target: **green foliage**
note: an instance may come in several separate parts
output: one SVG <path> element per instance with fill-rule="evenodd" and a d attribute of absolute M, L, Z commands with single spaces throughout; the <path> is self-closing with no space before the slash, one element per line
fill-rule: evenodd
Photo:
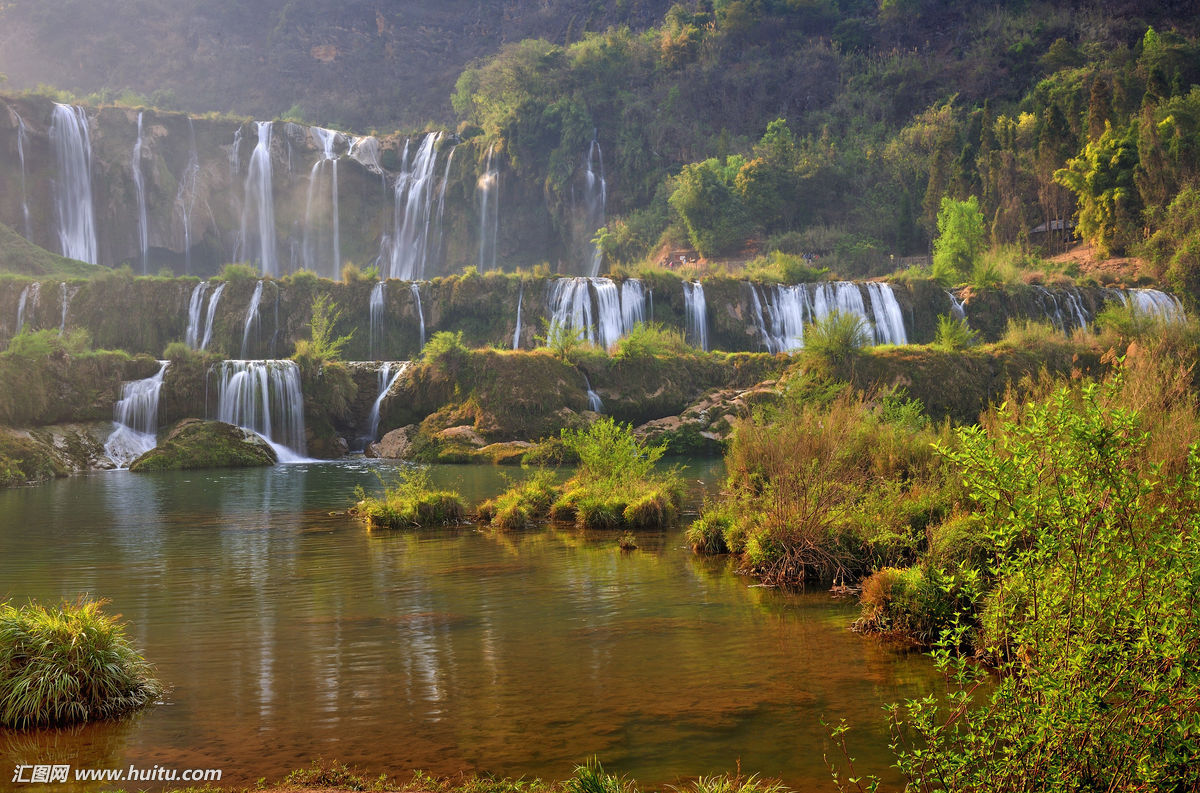
<path fill-rule="evenodd" d="M 602 417 L 584 430 L 563 429 L 561 435 L 564 446 L 578 457 L 580 462 L 577 476 L 578 482 L 592 484 L 610 483 L 614 485 L 646 481 L 652 478 L 655 464 L 663 455 L 664 447 L 648 445 L 635 436 L 630 426 L 618 423 L 610 417 Z"/>
<path fill-rule="evenodd" d="M 366 520 L 369 528 L 397 529 L 431 527 L 458 524 L 464 519 L 465 508 L 460 496 L 456 491 L 435 489 L 426 467 L 413 466 L 398 469 L 390 482 L 379 480 L 384 484 L 385 492 L 383 498 L 367 497 L 361 485 L 355 489 L 355 495 L 358 500 L 355 511 Z"/>
<path fill-rule="evenodd" d="M 130 643 L 118 617 L 102 614 L 103 601 L 82 600 L 52 609 L 32 603 L 19 607 L 6 603 L 0 604 L 0 725 L 16 729 L 57 726 L 117 717 L 150 705 L 165 691 L 153 676 L 152 669 Z"/>
<path fill-rule="evenodd" d="M 551 506 L 559 494 L 554 473 L 544 470 L 538 470 L 519 484 L 511 485 L 503 494 L 480 505 L 477 512 L 480 521 L 494 528 L 505 530 L 525 528 L 548 517 Z"/>
<path fill-rule="evenodd" d="M 468 349 L 464 343 L 462 331 L 440 331 L 432 335 L 422 350 L 422 358 L 426 361 L 433 363 L 445 362 L 468 353 Z"/>
<path fill-rule="evenodd" d="M 563 790 L 567 793 L 636 793 L 636 786 L 630 781 L 605 772 L 602 765 L 598 759 L 593 757 L 584 764 L 575 768 L 574 775 L 563 783 Z"/>
<path fill-rule="evenodd" d="M 1085 239 L 1093 243 L 1103 256 L 1123 253 L 1126 247 L 1135 240 L 1142 203 L 1134 181 L 1139 159 L 1135 125 L 1115 128 L 1106 120 L 1103 134 L 1096 140 L 1089 141 L 1077 157 L 1070 160 L 1065 167 L 1053 173 L 1055 180 L 1075 193 L 1078 202 L 1077 231 Z"/>
<path fill-rule="evenodd" d="M 973 271 L 984 249 L 985 235 L 983 218 L 976 195 L 962 202 L 944 195 L 937 219 L 938 234 L 934 242 L 933 267 L 933 278 L 947 285 L 960 282 Z"/>
<path fill-rule="evenodd" d="M 639 322 L 616 343 L 612 356 L 615 360 L 671 357 L 695 355 L 698 351 L 686 341 L 684 333 L 680 330 L 667 328 L 659 323 L 651 322 L 647 323 Z"/>
<path fill-rule="evenodd" d="M 833 310 L 825 317 L 806 326 L 804 337 L 804 348 L 807 353 L 818 357 L 835 366 L 839 365 L 853 358 L 861 348 L 870 343 L 870 333 L 864 320 L 859 315 Z"/>
<path fill-rule="evenodd" d="M 260 275 L 259 271 L 249 264 L 243 263 L 227 263 L 221 269 L 219 277 L 220 279 L 230 283 L 238 283 L 253 282 L 260 279 Z"/>
<path fill-rule="evenodd" d="M 5 351 L 6 355 L 32 361 L 52 356 L 85 356 L 91 353 L 90 336 L 85 328 L 71 328 L 64 335 L 53 329 L 45 329 L 32 332 L 24 330 L 11 339 Z"/>
<path fill-rule="evenodd" d="M 713 157 L 702 162 L 685 165 L 675 181 L 676 186 L 669 199 L 669 203 L 682 219 L 687 229 L 689 241 L 701 256 L 712 257 L 734 252 L 743 245 L 752 231 L 750 215 L 734 186 L 734 179 L 744 163 L 742 157 L 731 157 L 723 164 Z"/>
<path fill-rule="evenodd" d="M 1095 789 L 1186 790 L 1200 785 L 1193 734 L 1200 726 L 1200 626 L 1194 615 L 1193 583 L 1200 574 L 1199 507 L 1200 455 L 1194 445 L 1180 474 L 1164 476 L 1162 462 L 1144 462 L 1150 436 L 1141 430 L 1138 413 L 1113 405 L 1122 399 L 1120 378 L 1105 384 L 1059 389 L 1040 402 L 1004 408 L 994 429 L 960 429 L 957 448 L 941 450 L 963 475 L 993 555 L 971 585 L 983 609 L 978 646 L 998 664 L 999 682 L 989 690 L 980 688 L 982 670 L 956 651 L 970 630 L 968 613 L 951 621 L 934 658 L 956 683 L 945 696 L 911 701 L 892 710 L 900 769 L 916 789 L 1041 791 Z M 995 583 L 983 598 L 984 576 Z"/>
<path fill-rule="evenodd" d="M 549 348 L 558 359 L 565 362 L 571 359 L 575 353 L 587 345 L 586 339 L 582 328 L 571 329 L 565 324 L 556 320 L 542 318 L 543 334 L 535 336 L 535 342 Z"/>
<path fill-rule="evenodd" d="M 792 284 L 816 282 L 826 280 L 829 274 L 829 268 L 815 268 L 800 255 L 775 250 L 770 252 L 764 257 L 756 258 L 745 265 L 745 273 L 750 280 L 766 283 L 781 283 Z"/>
<path fill-rule="evenodd" d="M 320 362 L 335 361 L 339 359 L 345 346 L 353 338 L 353 330 L 349 334 L 335 337 L 335 328 L 341 317 L 341 311 L 334 306 L 332 299 L 328 294 L 322 293 L 313 297 L 310 325 L 310 338 L 297 340 L 294 358 Z"/>
<path fill-rule="evenodd" d="M 728 553 L 730 549 L 726 541 L 726 537 L 733 527 L 733 518 L 715 509 L 709 509 L 707 505 L 703 512 L 689 527 L 686 534 L 686 541 L 693 551 L 701 554 L 712 555 Z"/>
<path fill-rule="evenodd" d="M 977 332 L 971 329 L 965 319 L 955 318 L 943 314 L 938 316 L 938 322 L 935 339 L 933 345 L 938 348 L 948 352 L 966 349 L 974 345 L 977 341 Z"/>

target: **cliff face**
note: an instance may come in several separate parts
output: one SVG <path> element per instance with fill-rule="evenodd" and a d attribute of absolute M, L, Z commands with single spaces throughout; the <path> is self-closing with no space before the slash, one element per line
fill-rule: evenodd
<path fill-rule="evenodd" d="M 16 1 L 0 5 L 0 69 L 19 90 L 45 82 L 80 93 L 128 88 L 146 95 L 171 96 L 180 107 L 201 111 L 217 109 L 272 118 L 298 103 L 308 118 L 334 120 L 360 128 L 416 127 L 431 119 L 450 119 L 449 98 L 458 75 L 468 62 L 491 53 L 507 42 L 535 36 L 561 43 L 578 38 L 583 32 L 624 24 L 639 29 L 659 21 L 671 3 L 666 0 L 635 0 L 619 3 L 594 3 L 581 0 L 505 0 L 501 2 L 446 0 L 394 4 L 349 0 L 335 4 L 306 0 L 216 0 L 169 0 L 149 4 L 115 0 Z"/>

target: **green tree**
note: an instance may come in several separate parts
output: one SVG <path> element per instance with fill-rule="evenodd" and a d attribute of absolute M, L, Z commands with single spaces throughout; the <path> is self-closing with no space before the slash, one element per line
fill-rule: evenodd
<path fill-rule="evenodd" d="M 1135 183 L 1135 174 L 1139 162 L 1136 122 L 1116 129 L 1108 122 L 1098 139 L 1089 141 L 1079 155 L 1068 162 L 1066 167 L 1055 172 L 1055 180 L 1075 193 L 1078 205 L 1076 230 L 1088 241 L 1094 244 L 1102 255 L 1119 254 L 1136 238 L 1141 203 Z"/>
<path fill-rule="evenodd" d="M 972 196 L 963 202 L 944 195 L 937 220 L 938 235 L 934 242 L 933 277 L 944 283 L 957 283 L 966 277 L 973 269 L 984 249 L 985 231 L 984 219 L 976 197 Z"/>
<path fill-rule="evenodd" d="M 676 180 L 676 187 L 668 202 L 681 217 L 687 229 L 689 241 L 702 256 L 709 257 L 721 255 L 736 250 L 748 239 L 752 226 L 746 207 L 734 187 L 734 179 L 745 163 L 743 158 L 735 155 L 727 158 L 724 164 L 715 158 L 684 166 Z"/>

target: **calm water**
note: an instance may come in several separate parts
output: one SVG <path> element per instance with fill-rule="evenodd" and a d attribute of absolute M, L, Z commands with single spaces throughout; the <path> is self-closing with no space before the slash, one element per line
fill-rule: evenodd
<path fill-rule="evenodd" d="M 25 735 L 0 730 L 0 763 L 72 763 L 75 767 L 222 768 L 227 786 L 275 778 L 316 758 L 349 762 L 368 772 L 405 776 L 416 767 L 441 775 L 470 770 L 561 779 L 590 755 L 648 785 L 741 768 L 809 789 L 830 787 L 821 754 L 829 749 L 820 720 L 849 719 L 860 768 L 886 773 L 886 743 L 881 704 L 928 692 L 936 676 L 925 658 L 897 653 L 846 630 L 856 608 L 819 593 L 795 595 L 754 587 L 720 560 L 701 559 L 683 547 L 682 532 L 639 535 L 639 551 L 620 552 L 613 537 L 553 528 L 501 535 L 470 529 L 372 534 L 343 513 L 355 483 L 377 488 L 373 462 L 355 461 L 239 471 L 154 474 L 104 473 L 0 493 L 0 599 L 56 601 L 86 593 L 110 599 L 171 689 L 167 702 L 123 723 Z M 502 473 L 494 468 L 445 466 L 434 472 L 475 502 L 504 488 Z M 713 465 L 688 470 L 695 504 L 720 473 Z M 0 789 L 9 782 L 9 770 L 0 764 Z"/>

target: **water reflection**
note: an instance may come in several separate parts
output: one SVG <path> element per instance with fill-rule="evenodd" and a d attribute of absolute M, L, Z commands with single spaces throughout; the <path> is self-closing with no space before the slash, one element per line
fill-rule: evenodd
<path fill-rule="evenodd" d="M 753 588 L 720 560 L 700 559 L 685 549 L 681 532 L 640 534 L 638 552 L 620 552 L 612 536 L 556 528 L 501 534 L 462 529 L 369 533 L 343 512 L 355 484 L 378 488 L 369 462 L 353 462 L 233 472 L 139 475 L 120 472 L 66 480 L 41 487 L 0 492 L 0 598 L 56 600 L 86 591 L 111 598 L 172 689 L 167 701 L 131 723 L 19 737 L 23 741 L 81 751 L 102 744 L 120 765 L 223 768 L 228 786 L 277 777 L 320 756 L 356 763 L 372 774 L 424 768 L 439 774 L 475 770 L 558 778 L 590 754 L 648 784 L 742 767 L 804 787 L 825 783 L 823 718 L 861 724 L 856 749 L 866 768 L 880 773 L 887 763 L 880 704 L 927 691 L 934 677 L 924 659 L 896 655 L 845 630 L 855 608 L 821 594 L 797 595 Z M 496 468 L 444 467 L 434 473 L 439 482 L 455 483 L 473 503 L 505 485 Z M 711 488 L 717 471 L 692 475 Z"/>

